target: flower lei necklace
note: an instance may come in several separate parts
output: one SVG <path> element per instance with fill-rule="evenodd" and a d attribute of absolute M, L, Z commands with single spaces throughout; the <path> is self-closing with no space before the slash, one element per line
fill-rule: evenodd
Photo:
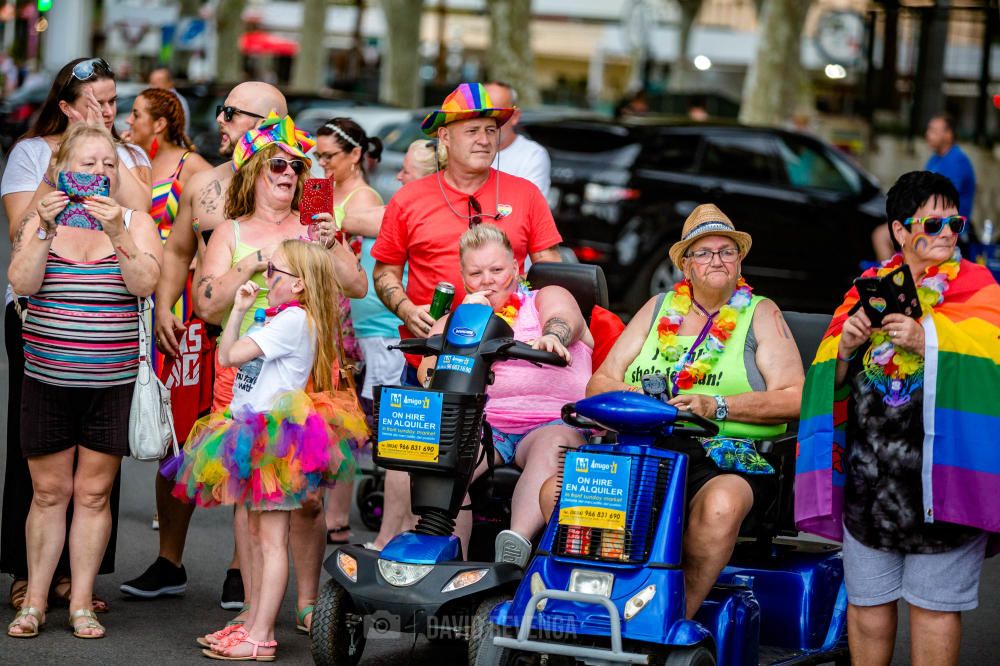
<path fill-rule="evenodd" d="M 676 285 L 668 309 L 657 325 L 658 349 L 669 365 L 673 364 L 674 373 L 672 394 L 676 395 L 678 389 L 687 390 L 704 378 L 721 357 L 726 343 L 735 328 L 739 317 L 751 303 L 752 289 L 744 279 L 740 277 L 735 291 L 729 300 L 715 315 L 711 315 L 695 302 L 709 320 L 686 353 L 678 340 L 677 331 L 694 302 L 690 282 L 685 279 Z M 691 360 L 695 351 L 704 341 L 706 352 L 699 358 Z"/>
<path fill-rule="evenodd" d="M 520 309 L 527 297 L 530 290 L 530 284 L 525 278 L 519 278 L 517 288 L 510 294 L 502 307 L 496 314 L 512 328 L 518 315 Z"/>
<path fill-rule="evenodd" d="M 883 402 L 892 407 L 899 407 L 909 402 L 911 394 L 923 384 L 924 357 L 895 345 L 890 335 L 881 329 L 872 333 L 869 347 L 863 359 L 864 372 L 870 384 L 883 394 Z M 929 268 L 917 286 L 917 293 L 922 311 L 925 315 L 944 300 L 944 295 L 948 288 L 948 283 L 959 274 L 961 256 L 957 248 L 951 259 Z M 903 264 L 902 254 L 897 254 L 884 262 L 877 272 L 877 277 L 883 277 Z"/>

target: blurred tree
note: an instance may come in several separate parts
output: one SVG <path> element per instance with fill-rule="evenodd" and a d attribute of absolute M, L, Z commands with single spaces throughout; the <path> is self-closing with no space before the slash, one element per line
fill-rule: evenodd
<path fill-rule="evenodd" d="M 518 92 L 520 106 L 531 107 L 541 102 L 534 75 L 534 64 L 531 40 L 531 0 L 489 0 L 488 5 L 491 30 L 490 39 L 491 48 L 487 50 L 488 77 L 508 83 Z"/>
<path fill-rule="evenodd" d="M 423 0 L 380 0 L 387 26 L 380 79 L 380 100 L 385 103 L 407 108 L 413 108 L 421 105 L 421 81 L 419 73 L 420 61 L 419 55 L 421 19 L 423 8 Z"/>
<path fill-rule="evenodd" d="M 243 58 L 239 48 L 239 41 L 243 31 L 242 13 L 247 0 L 220 0 L 216 10 L 217 50 L 216 57 L 217 67 L 216 81 L 224 83 L 237 83 L 243 79 Z"/>
<path fill-rule="evenodd" d="M 675 91 L 690 89 L 697 80 L 689 52 L 689 46 L 693 25 L 703 4 L 703 0 L 675 0 L 681 11 L 681 22 L 679 28 L 678 54 L 671 69 L 670 83 L 669 88 Z"/>
<path fill-rule="evenodd" d="M 800 110 L 812 108 L 812 94 L 811 85 L 801 62 L 801 41 L 805 19 L 813 0 L 763 0 L 758 20 L 759 34 L 757 52 L 745 79 L 739 120 L 744 123 L 778 125 L 785 121 L 788 116 Z"/>
<path fill-rule="evenodd" d="M 323 87 L 323 76 L 328 60 L 324 42 L 325 34 L 325 23 L 328 1 L 324 0 L 305 0 L 301 3 L 303 8 L 302 23 L 299 35 L 299 51 L 295 58 L 292 71 L 291 90 L 303 92 L 316 91 Z"/>

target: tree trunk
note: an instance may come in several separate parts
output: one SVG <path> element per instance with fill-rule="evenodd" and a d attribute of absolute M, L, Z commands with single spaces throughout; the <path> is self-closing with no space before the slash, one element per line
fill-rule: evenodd
<path fill-rule="evenodd" d="M 809 106 L 812 96 L 810 84 L 801 63 L 801 40 L 804 23 L 812 0 L 764 0 L 759 20 L 760 37 L 755 58 L 748 71 L 744 85 L 740 118 L 741 122 L 749 124 L 778 125 L 793 113 Z"/>
<path fill-rule="evenodd" d="M 671 71 L 669 88 L 673 91 L 679 91 L 689 89 L 694 85 L 697 79 L 689 51 L 689 44 L 693 26 L 704 0 L 676 0 L 681 10 L 681 21 L 679 28 L 678 53 Z"/>
<path fill-rule="evenodd" d="M 243 57 L 239 49 L 239 39 L 244 31 L 243 22 L 241 16 L 246 0 L 220 0 L 216 12 L 216 25 L 218 45 L 216 57 L 217 69 L 216 80 L 221 83 L 235 84 L 243 79 Z"/>
<path fill-rule="evenodd" d="M 422 105 L 421 92 L 421 81 L 419 75 L 419 61 L 420 29 L 423 6 L 423 0 L 380 0 L 387 26 L 387 33 L 384 45 L 380 79 L 380 99 L 385 103 L 406 108 L 418 107 Z"/>
<path fill-rule="evenodd" d="M 299 41 L 299 51 L 295 58 L 292 72 L 291 89 L 300 92 L 314 92 L 324 86 L 322 75 L 326 69 L 327 57 L 324 43 L 327 0 L 303 0 L 303 15 Z"/>
<path fill-rule="evenodd" d="M 534 64 L 531 40 L 531 0 L 490 0 L 488 4 L 491 32 L 491 48 L 487 51 L 489 78 L 508 83 L 518 92 L 519 105 L 529 107 L 541 102 L 534 75 Z"/>

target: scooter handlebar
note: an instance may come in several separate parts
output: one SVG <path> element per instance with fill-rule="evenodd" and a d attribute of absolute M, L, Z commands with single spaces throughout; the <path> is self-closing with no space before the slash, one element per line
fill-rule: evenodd
<path fill-rule="evenodd" d="M 674 423 L 689 423 L 690 427 L 682 425 L 673 425 L 672 434 L 708 437 L 712 437 L 718 434 L 720 428 L 716 423 L 697 414 L 686 410 L 678 410 Z M 572 426 L 579 428 L 603 430 L 604 426 L 592 420 L 582 417 L 576 413 L 576 403 L 569 403 L 562 407 L 561 414 L 563 421 Z"/>
<path fill-rule="evenodd" d="M 398 344 L 386 346 L 389 350 L 398 349 L 404 353 L 425 356 L 432 356 L 437 355 L 441 352 L 442 342 L 442 336 L 438 334 L 425 339 L 423 338 L 410 338 L 401 340 Z"/>
<path fill-rule="evenodd" d="M 508 358 L 561 367 L 567 366 L 567 361 L 556 353 L 535 349 L 525 343 L 515 340 L 509 345 L 502 346 L 498 351 L 499 356 Z"/>

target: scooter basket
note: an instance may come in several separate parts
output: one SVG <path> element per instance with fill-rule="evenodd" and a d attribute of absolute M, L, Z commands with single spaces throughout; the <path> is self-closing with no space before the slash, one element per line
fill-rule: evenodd
<path fill-rule="evenodd" d="M 624 530 L 558 524 L 553 551 L 557 555 L 589 560 L 630 563 L 641 563 L 648 559 L 658 518 L 674 469 L 674 459 L 616 452 L 607 455 L 627 457 L 632 460 L 629 487 L 629 496 Z M 559 488 L 563 488 L 562 477 L 564 465 L 560 465 L 560 479 Z"/>
<path fill-rule="evenodd" d="M 410 472 L 417 471 L 435 472 L 445 475 L 474 467 L 482 437 L 483 412 L 486 400 L 485 394 L 469 394 L 435 391 L 431 389 L 399 386 L 409 392 L 433 392 L 442 395 L 442 405 L 437 459 L 433 461 L 411 460 L 381 455 L 378 440 L 374 444 L 373 461 L 383 468 Z M 380 423 L 380 397 L 383 389 L 398 388 L 378 386 L 374 388 L 374 423 Z"/>

